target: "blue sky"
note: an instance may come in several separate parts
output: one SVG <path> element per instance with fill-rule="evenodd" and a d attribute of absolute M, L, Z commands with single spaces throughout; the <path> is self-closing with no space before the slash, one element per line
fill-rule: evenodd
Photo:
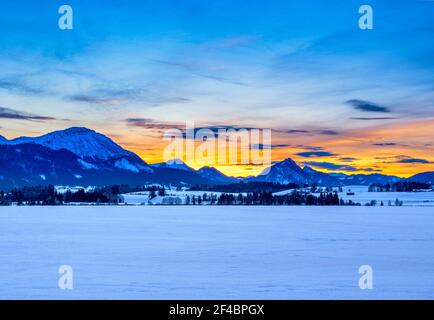
<path fill-rule="evenodd" d="M 309 131 L 309 136 L 297 137 L 277 133 L 276 142 L 288 145 L 303 143 L 333 144 L 330 138 L 352 141 L 367 132 L 375 132 L 381 127 L 403 126 L 434 118 L 434 1 L 410 0 L 402 1 L 198 1 L 185 0 L 133 1 L 44 1 L 3 1 L 0 5 L 0 105 L 6 117 L 0 112 L 1 133 L 9 138 L 21 135 L 34 135 L 74 125 L 88 126 L 110 134 L 136 150 L 149 151 L 151 159 L 157 153 L 148 149 L 153 132 L 143 133 L 143 126 L 131 126 L 131 118 L 144 120 L 146 127 L 162 128 L 192 119 L 206 126 L 220 124 L 273 128 L 276 132 Z M 74 30 L 62 31 L 57 27 L 58 9 L 61 4 L 70 4 L 74 10 Z M 372 5 L 374 12 L 374 30 L 358 29 L 358 8 L 364 4 Z M 424 139 L 411 139 L 391 134 L 389 144 L 408 145 L 419 150 L 428 143 Z M 28 115 L 48 118 L 43 121 L 32 120 Z M 404 151 L 411 152 L 402 148 L 391 153 L 397 156 Z M 8 113 L 15 112 L 21 117 L 7 117 Z"/>

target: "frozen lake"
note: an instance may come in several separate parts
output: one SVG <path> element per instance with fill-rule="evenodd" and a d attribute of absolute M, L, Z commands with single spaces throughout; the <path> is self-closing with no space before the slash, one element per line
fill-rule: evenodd
<path fill-rule="evenodd" d="M 0 207 L 0 298 L 5 299 L 90 299 L 94 298 L 137 299 L 363 299 L 407 298 L 434 299 L 434 208 L 424 207 L 177 207 L 132 206 L 128 207 Z M 58 286 L 58 268 L 62 265 L 71 265 L 74 272 L 74 290 L 60 290 Z M 359 277 L 358 270 L 360 265 L 371 265 L 374 272 L 374 290 L 361 290 L 358 285 Z"/>

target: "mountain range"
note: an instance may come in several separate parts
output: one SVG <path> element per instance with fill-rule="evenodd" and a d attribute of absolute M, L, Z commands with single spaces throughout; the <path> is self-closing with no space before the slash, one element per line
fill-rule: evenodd
<path fill-rule="evenodd" d="M 0 136 L 0 188 L 5 189 L 22 186 L 47 184 L 64 185 L 99 186 L 113 184 L 128 184 L 133 186 L 151 183 L 182 185 L 207 184 L 227 184 L 241 182 L 265 182 L 283 184 L 296 183 L 301 185 L 306 184 L 313 184 L 325 186 L 352 185 L 369 185 L 373 183 L 393 183 L 404 179 L 397 177 L 378 174 L 368 174 L 347 175 L 340 173 L 329 174 L 317 171 L 308 166 L 301 168 L 296 162 L 289 158 L 283 161 L 276 163 L 256 177 L 241 178 L 229 177 L 212 167 L 204 167 L 198 170 L 188 167 L 185 163 L 178 159 L 163 163 L 149 164 L 132 152 L 124 149 L 109 138 L 90 129 L 73 127 L 65 130 L 57 131 L 38 137 L 22 137 L 10 140 Z M 430 183 L 434 183 L 434 172 L 427 172 L 413 176 L 408 180 Z"/>

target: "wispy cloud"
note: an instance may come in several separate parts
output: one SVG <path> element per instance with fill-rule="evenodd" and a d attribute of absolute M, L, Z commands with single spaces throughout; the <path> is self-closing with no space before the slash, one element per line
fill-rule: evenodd
<path fill-rule="evenodd" d="M 352 172 L 357 171 L 359 170 L 357 168 L 352 166 L 339 164 L 329 162 L 325 162 L 307 161 L 309 162 L 305 162 L 305 164 L 311 166 L 328 170 L 336 170 Z"/>
<path fill-rule="evenodd" d="M 0 89 L 2 89 L 10 91 L 24 94 L 29 95 L 36 95 L 45 93 L 45 90 L 41 88 L 30 85 L 23 81 L 17 78 L 12 78 L 14 79 L 0 79 Z"/>
<path fill-rule="evenodd" d="M 345 162 L 352 162 L 358 160 L 357 158 L 351 157 L 342 157 L 338 159 Z"/>
<path fill-rule="evenodd" d="M 247 84 L 241 81 L 231 79 L 210 73 L 204 71 L 198 66 L 191 63 L 173 61 L 163 60 L 155 60 L 154 58 L 153 62 L 182 69 L 182 70 L 187 71 L 194 76 L 203 78 L 216 81 L 218 82 L 232 84 L 242 86 L 246 86 Z"/>
<path fill-rule="evenodd" d="M 376 146 L 380 146 L 384 147 L 389 146 L 395 146 L 399 145 L 396 143 L 389 142 L 385 143 L 375 143 L 371 145 Z"/>
<path fill-rule="evenodd" d="M 164 130 L 177 129 L 184 130 L 185 128 L 185 124 L 174 123 L 166 122 L 160 122 L 153 119 L 145 118 L 127 118 L 129 119 L 125 119 L 126 123 L 132 126 L 141 128 L 145 129 L 156 130 Z"/>
<path fill-rule="evenodd" d="M 297 134 L 316 135 L 314 134 L 321 135 L 328 135 L 332 136 L 341 134 L 338 131 L 326 129 L 314 130 L 294 129 L 289 129 L 287 130 L 276 130 L 277 132 L 291 134 Z"/>
<path fill-rule="evenodd" d="M 239 36 L 234 36 L 225 38 L 217 41 L 212 42 L 212 43 L 207 45 L 206 47 L 210 49 L 227 49 L 236 47 L 245 46 L 253 43 L 257 41 L 260 37 L 256 35 L 237 35 Z"/>
<path fill-rule="evenodd" d="M 397 117 L 350 117 L 350 119 L 355 120 L 373 121 L 390 120 L 400 119 Z"/>
<path fill-rule="evenodd" d="M 56 120 L 56 118 L 45 116 L 38 115 L 29 113 L 23 112 L 8 108 L 0 107 L 0 118 L 7 119 L 21 120 L 36 121 Z"/>
<path fill-rule="evenodd" d="M 269 145 L 259 144 L 251 144 L 251 148 L 253 149 L 260 150 L 270 150 L 274 149 L 287 148 L 291 146 L 290 144 L 273 144 Z"/>
<path fill-rule="evenodd" d="M 339 135 L 340 133 L 336 131 L 332 130 L 321 130 L 317 132 L 319 133 L 317 134 L 326 135 L 330 135 L 334 136 L 335 135 Z"/>
<path fill-rule="evenodd" d="M 151 93 L 144 89 L 139 88 L 115 89 L 106 88 L 104 89 L 99 89 L 71 95 L 66 97 L 67 100 L 77 102 L 100 105 L 115 106 L 139 101 L 142 102 L 148 103 L 154 106 L 169 103 L 182 103 L 189 102 L 190 99 L 182 97 L 171 96 L 164 94 L 159 95 Z"/>
<path fill-rule="evenodd" d="M 305 130 L 300 130 L 292 129 L 288 129 L 290 130 L 286 130 L 285 133 L 291 134 L 302 133 L 309 133 L 309 131 Z"/>
<path fill-rule="evenodd" d="M 307 158 L 318 157 L 328 157 L 335 156 L 337 155 L 326 151 L 306 151 L 308 152 L 303 152 L 297 153 L 297 155 L 303 157 Z"/>
<path fill-rule="evenodd" d="M 399 163 L 404 163 L 409 164 L 413 163 L 422 164 L 428 164 L 432 163 L 432 162 L 425 159 L 415 158 L 410 158 L 406 159 L 402 159 L 396 162 Z"/>
<path fill-rule="evenodd" d="M 356 99 L 351 99 L 353 100 L 348 100 L 346 103 L 350 105 L 356 109 L 360 111 L 369 112 L 376 112 L 387 113 L 391 111 L 388 108 L 368 101 Z"/>

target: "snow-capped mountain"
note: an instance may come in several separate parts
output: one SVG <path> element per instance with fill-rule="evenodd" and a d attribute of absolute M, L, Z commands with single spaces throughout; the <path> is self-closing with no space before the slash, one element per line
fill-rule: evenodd
<path fill-rule="evenodd" d="M 141 185 L 146 183 L 181 184 L 211 184 L 216 183 L 202 177 L 190 168 L 177 165 L 175 169 L 172 165 L 160 167 L 152 167 L 135 154 L 126 150 L 107 137 L 90 129 L 82 128 L 71 128 L 61 131 L 56 131 L 36 138 L 24 137 L 11 140 L 0 139 L 0 187 L 5 188 L 11 188 L 17 186 L 45 184 L 72 185 L 99 185 L 120 184 Z"/>
<path fill-rule="evenodd" d="M 203 167 L 196 172 L 202 177 L 209 180 L 219 183 L 235 183 L 240 181 L 240 180 L 234 177 L 230 177 L 225 175 L 221 172 L 215 168 L 206 166 L 207 167 Z"/>
<path fill-rule="evenodd" d="M 120 169 L 137 173 L 143 171 L 150 173 L 154 170 L 134 153 L 126 150 L 107 137 L 90 129 L 74 127 L 65 130 L 57 131 L 38 137 L 22 137 L 11 140 L 0 140 L 0 144 L 7 145 L 11 145 L 34 144 L 46 147 L 52 150 L 67 150 L 79 157 L 78 162 L 84 170 L 112 170 Z"/>
<path fill-rule="evenodd" d="M 111 158 L 118 158 L 124 156 L 135 156 L 135 154 L 122 148 L 107 137 L 90 129 L 78 127 L 73 127 L 68 129 L 53 132 L 37 137 L 22 137 L 11 140 L 3 139 L 5 140 L 0 139 L 0 143 L 5 144 L 14 145 L 28 143 L 38 144 L 49 148 L 55 150 L 65 149 L 70 151 L 83 159 L 94 160 L 107 160 Z"/>
<path fill-rule="evenodd" d="M 182 170 L 189 172 L 194 172 L 195 170 L 186 165 L 182 160 L 178 159 L 174 159 L 166 162 L 152 164 L 149 166 L 156 168 L 169 168 L 173 169 Z"/>
<path fill-rule="evenodd" d="M 283 184 L 295 183 L 300 184 L 306 184 L 310 183 L 309 174 L 301 169 L 292 159 L 289 158 L 285 160 L 277 163 L 266 169 L 258 176 L 252 179 L 255 181 L 258 181 L 274 183 Z"/>
<path fill-rule="evenodd" d="M 249 178 L 250 181 L 261 181 L 282 184 L 294 183 L 301 184 L 315 184 L 319 186 L 359 185 L 368 185 L 378 183 L 384 184 L 397 182 L 403 180 L 398 177 L 379 174 L 364 174 L 348 175 L 341 173 L 326 173 L 317 171 L 308 166 L 306 166 L 302 169 L 290 158 L 275 164 L 255 178 Z"/>

